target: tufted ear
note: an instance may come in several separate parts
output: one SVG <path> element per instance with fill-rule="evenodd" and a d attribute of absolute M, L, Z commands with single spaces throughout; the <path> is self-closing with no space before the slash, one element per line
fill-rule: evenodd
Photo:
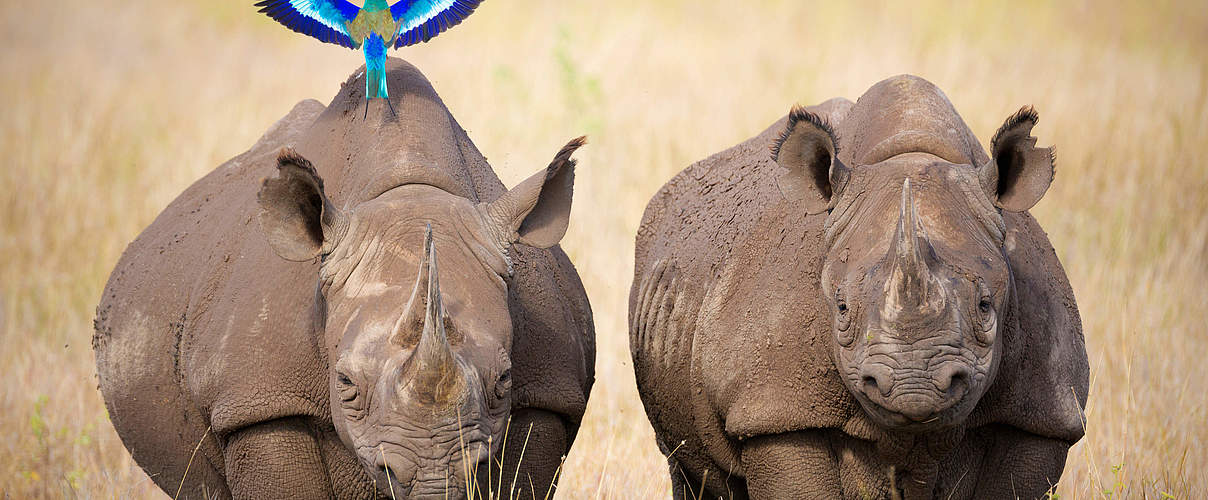
<path fill-rule="evenodd" d="M 540 248 L 548 248 L 558 243 L 565 234 L 569 221 L 573 187 L 575 160 L 570 157 L 575 151 L 586 143 L 586 137 L 580 137 L 571 141 L 559 151 L 547 168 L 533 175 L 494 201 L 479 205 L 495 234 L 501 247 L 505 248 L 516 242 Z"/>
<path fill-rule="evenodd" d="M 257 196 L 260 209 L 257 218 L 260 226 L 274 252 L 284 259 L 292 261 L 306 261 L 330 252 L 343 234 L 347 225 L 344 214 L 337 209 L 324 194 L 323 182 L 310 162 L 290 148 L 285 148 L 280 152 L 277 162 L 278 176 L 264 179 Z"/>
<path fill-rule="evenodd" d="M 1038 113 L 1030 106 L 1025 106 L 1006 120 L 991 140 L 992 159 L 978 170 L 983 188 L 998 207 L 1015 213 L 1029 209 L 1037 203 L 1048 189 L 1054 177 L 1055 169 L 1054 148 L 1035 148 L 1037 139 L 1029 134 L 1038 121 Z"/>
<path fill-rule="evenodd" d="M 809 214 L 821 213 L 833 207 L 836 196 L 848 179 L 848 170 L 837 158 L 837 143 L 832 129 L 822 118 L 796 105 L 790 111 L 786 128 L 771 147 L 772 157 L 781 167 L 787 170 L 778 180 L 781 192 L 787 199 L 802 203 Z"/>

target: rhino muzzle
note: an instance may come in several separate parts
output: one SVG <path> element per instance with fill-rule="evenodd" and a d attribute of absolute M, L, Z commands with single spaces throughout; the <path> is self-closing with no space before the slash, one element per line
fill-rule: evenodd
<path fill-rule="evenodd" d="M 930 423 L 939 420 L 941 414 L 955 406 L 963 400 L 969 389 L 973 370 L 967 364 L 957 361 L 949 361 L 931 369 L 909 369 L 895 368 L 884 362 L 865 360 L 859 368 L 860 379 L 859 388 L 868 401 L 886 412 L 904 417 L 913 423 Z"/>

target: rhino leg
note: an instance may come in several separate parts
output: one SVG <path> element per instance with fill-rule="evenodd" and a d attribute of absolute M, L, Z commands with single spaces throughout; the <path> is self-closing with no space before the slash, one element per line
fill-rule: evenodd
<path fill-rule="evenodd" d="M 308 499 L 329 499 L 333 497 L 327 471 L 323 463 L 319 446 L 309 427 L 299 418 L 286 418 L 266 422 L 239 430 L 229 435 L 225 455 L 225 465 L 228 485 L 233 497 L 239 499 L 264 499 L 285 498 Z"/>
<path fill-rule="evenodd" d="M 1056 485 L 1062 473 L 1070 446 L 1068 442 L 1043 437 L 1006 426 L 996 426 L 986 433 L 985 444 L 986 453 L 981 462 L 981 473 L 973 498 L 1044 498 L 1047 492 Z"/>
<path fill-rule="evenodd" d="M 687 499 L 694 499 L 701 495 L 696 495 L 696 490 L 687 480 L 687 476 L 683 465 L 674 459 L 670 457 L 667 461 L 667 468 L 672 476 L 672 499 L 676 500 Z"/>
<path fill-rule="evenodd" d="M 482 469 L 478 471 L 479 490 L 483 492 L 500 489 L 499 498 L 532 498 L 541 499 L 555 496 L 556 486 L 556 475 L 569 448 L 568 429 L 563 419 L 556 413 L 532 408 L 514 410 L 508 430 L 506 446 L 502 453 L 502 468 L 497 461 L 491 473 L 494 484 L 484 488 L 487 478 Z M 513 496 L 502 493 L 514 483 Z"/>
<path fill-rule="evenodd" d="M 755 437 L 745 442 L 742 451 L 742 463 L 746 478 L 749 495 L 753 498 L 838 498 L 842 496 L 838 464 L 826 434 L 814 431 L 799 431 L 790 433 Z"/>
<path fill-rule="evenodd" d="M 840 480 L 843 491 L 843 498 L 893 498 L 891 491 L 893 485 L 890 477 L 893 473 L 892 468 L 881 461 L 877 454 L 875 443 L 845 436 L 839 436 L 832 440 L 832 450 L 838 460 Z M 900 493 L 896 498 L 901 498 Z"/>

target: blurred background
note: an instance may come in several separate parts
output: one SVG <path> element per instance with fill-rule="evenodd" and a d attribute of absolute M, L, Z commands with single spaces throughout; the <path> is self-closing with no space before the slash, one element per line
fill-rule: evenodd
<path fill-rule="evenodd" d="M 452 112 L 509 187 L 540 167 L 567 139 L 586 133 L 592 143 L 581 151 L 571 229 L 562 244 L 582 274 L 595 313 L 599 347 L 597 381 L 578 440 L 568 457 L 558 492 L 561 498 L 667 497 L 667 471 L 636 393 L 627 349 L 627 295 L 632 276 L 633 238 L 645 204 L 662 183 L 691 163 L 759 133 L 798 103 L 813 104 L 838 95 L 854 99 L 878 80 L 905 72 L 925 77 L 940 86 L 984 143 L 1009 114 L 1029 103 L 1042 114 L 1034 135 L 1058 148 L 1057 181 L 1032 212 L 1046 229 L 1068 273 L 1081 308 L 1092 375 L 1086 437 L 1072 448 L 1058 494 L 1063 498 L 1201 498 L 1208 495 L 1208 386 L 1203 369 L 1208 351 L 1208 57 L 1208 11 L 1201 2 L 970 2 L 636 1 L 489 0 L 463 24 L 427 44 L 396 52 L 425 72 Z M 98 392 L 90 343 L 94 307 L 110 270 L 126 245 L 191 182 L 252 145 L 265 129 L 303 98 L 328 102 L 348 75 L 363 63 L 361 54 L 292 33 L 256 12 L 251 1 L 122 2 L 114 0 L 0 1 L 0 443 L 0 498 L 164 498 L 126 453 L 109 423 Z"/>

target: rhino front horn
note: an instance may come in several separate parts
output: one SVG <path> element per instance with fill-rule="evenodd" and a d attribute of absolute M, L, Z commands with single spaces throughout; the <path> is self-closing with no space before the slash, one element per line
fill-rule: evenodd
<path fill-rule="evenodd" d="M 414 298 L 425 297 L 425 302 L 422 333 L 411 359 L 408 379 L 413 390 L 423 402 L 431 404 L 446 404 L 458 400 L 461 386 L 456 357 L 449 343 L 445 328 L 445 317 L 441 298 L 436 253 L 430 225 L 426 231 L 424 255 L 421 264 L 420 277 L 417 281 Z M 414 299 L 411 306 L 419 306 Z M 417 311 L 407 311 L 411 314 Z"/>
<path fill-rule="evenodd" d="M 894 264 L 889 286 L 890 302 L 900 308 L 923 308 L 926 304 L 930 283 L 930 275 L 922 248 L 926 242 L 918 233 L 918 228 L 909 177 L 904 181 L 901 198 L 898 222 L 891 251 Z"/>

